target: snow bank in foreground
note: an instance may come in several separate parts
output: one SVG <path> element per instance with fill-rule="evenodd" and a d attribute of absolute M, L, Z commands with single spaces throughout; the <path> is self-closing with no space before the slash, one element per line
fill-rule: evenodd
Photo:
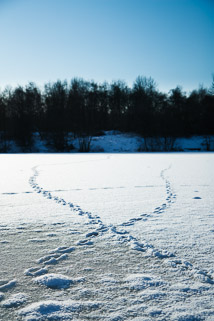
<path fill-rule="evenodd" d="M 93 310 L 99 308 L 99 303 L 95 302 L 85 301 L 87 302 L 79 302 L 70 300 L 62 301 L 55 301 L 50 300 L 46 301 L 43 301 L 31 304 L 24 308 L 18 311 L 18 314 L 23 317 L 27 320 L 35 321 L 46 320 L 71 320 L 75 313 L 79 313 L 85 310 Z"/>

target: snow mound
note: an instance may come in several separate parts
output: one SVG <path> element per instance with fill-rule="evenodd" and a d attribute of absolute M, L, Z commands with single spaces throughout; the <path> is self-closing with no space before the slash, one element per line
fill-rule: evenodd
<path fill-rule="evenodd" d="M 5 308 L 9 308 L 16 307 L 26 302 L 27 298 L 29 298 L 25 295 L 27 294 L 21 293 L 17 293 L 12 295 L 6 300 L 2 301 L 1 306 Z"/>
<path fill-rule="evenodd" d="M 79 313 L 85 310 L 92 310 L 97 309 L 100 305 L 99 303 L 95 302 L 86 301 L 81 303 L 76 301 L 69 300 L 63 301 L 55 301 L 50 300 L 38 302 L 31 304 L 24 308 L 19 310 L 18 313 L 20 316 L 25 317 L 25 320 L 37 321 L 48 320 L 71 320 L 73 315 L 76 313 Z"/>
<path fill-rule="evenodd" d="M 91 151 L 94 152 L 108 152 L 112 153 L 117 152 L 136 152 L 139 148 L 140 143 L 140 139 L 139 136 L 132 134 L 124 134 L 119 132 L 113 131 L 107 131 L 106 130 L 105 135 L 97 137 L 93 137 L 91 147 Z M 78 148 L 80 147 L 74 141 L 74 146 Z"/>
<path fill-rule="evenodd" d="M 130 288 L 130 289 L 139 291 L 140 290 L 151 287 L 156 287 L 164 284 L 159 278 L 146 274 L 130 274 L 126 279 L 127 282 Z"/>
<path fill-rule="evenodd" d="M 33 281 L 41 285 L 43 285 L 50 288 L 57 289 L 67 288 L 76 281 L 64 275 L 60 274 L 47 274 L 34 278 L 34 280 Z"/>

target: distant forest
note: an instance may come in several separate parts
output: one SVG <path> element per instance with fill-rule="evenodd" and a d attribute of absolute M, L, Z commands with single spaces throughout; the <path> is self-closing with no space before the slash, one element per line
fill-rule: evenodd
<path fill-rule="evenodd" d="M 89 82 L 82 79 L 72 79 L 70 83 L 59 81 L 52 83 L 45 84 L 42 90 L 32 82 L 25 87 L 7 88 L 0 92 L 0 141 L 1 151 L 6 152 L 8 141 L 13 140 L 28 151 L 33 144 L 34 133 L 37 132 L 44 139 L 55 147 L 56 151 L 69 151 L 73 146 L 67 142 L 71 132 L 74 137 L 89 137 L 95 135 L 101 135 L 104 130 L 118 130 L 122 132 L 131 132 L 147 137 L 184 137 L 195 135 L 214 135 L 214 79 L 209 89 L 201 88 L 194 90 L 187 95 L 179 86 L 166 94 L 159 91 L 153 79 L 139 76 L 134 83 L 132 88 L 128 87 L 124 81 L 98 84 L 93 81 Z"/>

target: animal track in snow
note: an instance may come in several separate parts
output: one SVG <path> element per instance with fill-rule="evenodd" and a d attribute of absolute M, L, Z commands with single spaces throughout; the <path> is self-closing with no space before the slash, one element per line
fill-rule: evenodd
<path fill-rule="evenodd" d="M 154 215 L 161 214 L 174 203 L 176 198 L 176 194 L 172 191 L 171 185 L 168 179 L 166 179 L 164 175 L 166 171 L 170 169 L 171 167 L 170 165 L 169 167 L 161 171 L 160 175 L 162 179 L 165 183 L 166 193 L 166 202 L 163 203 L 159 206 L 155 208 L 152 214 L 140 214 L 140 217 L 133 218 L 119 225 L 122 226 L 131 226 L 135 224 L 136 222 L 141 221 L 148 221 L 146 220 L 150 217 L 154 217 Z M 142 186 L 134 186 L 138 188 Z M 146 186 L 149 187 L 154 187 L 152 186 Z"/>
<path fill-rule="evenodd" d="M 42 275 L 48 273 L 48 270 L 45 268 L 36 267 L 33 267 L 26 269 L 24 272 L 25 275 L 28 276 L 32 276 L 34 277 Z"/>
<path fill-rule="evenodd" d="M 37 166 L 32 169 L 34 173 L 29 182 L 33 188 L 35 192 L 40 193 L 45 197 L 53 200 L 63 206 L 67 206 L 74 212 L 81 216 L 85 216 L 87 219 L 87 224 L 91 225 L 96 225 L 96 230 L 92 232 L 86 233 L 86 240 L 79 240 L 75 245 L 82 246 L 87 246 L 93 245 L 93 242 L 87 239 L 89 238 L 98 236 L 98 235 L 109 231 L 115 235 L 119 235 L 122 242 L 128 242 L 134 239 L 129 233 L 128 231 L 123 230 L 122 232 L 115 227 L 105 226 L 98 215 L 92 215 L 92 213 L 83 211 L 79 205 L 75 205 L 71 202 L 67 202 L 63 199 L 56 196 L 54 198 L 50 192 L 46 191 L 36 183 L 36 179 L 39 174 Z M 170 182 L 165 178 L 164 174 L 170 167 L 163 170 L 160 175 L 165 182 L 166 186 L 166 193 L 167 195 L 166 199 L 166 203 L 164 203 L 153 211 L 153 214 L 146 214 L 144 213 L 139 216 L 121 224 L 117 227 L 124 226 L 131 226 L 135 224 L 140 221 L 146 221 L 155 214 L 161 214 L 165 209 L 171 205 L 171 199 L 176 197 L 176 195 L 172 193 Z M 57 254 L 56 253 L 54 257 L 48 255 L 44 261 L 38 263 L 51 264 L 57 264 L 59 260 Z M 158 251 L 153 249 L 151 254 L 157 257 L 162 258 L 166 256 L 166 253 L 163 254 L 163 251 Z M 135 186 L 135 188 L 141 188 L 146 186 Z M 44 259 L 41 257 L 40 261 Z M 107 187 L 108 189 L 111 187 Z"/>
<path fill-rule="evenodd" d="M 63 206 L 67 206 L 73 212 L 86 218 L 86 225 L 95 225 L 96 229 L 92 232 L 86 233 L 86 239 L 80 240 L 76 242 L 76 246 L 88 246 L 93 245 L 93 242 L 89 239 L 100 236 L 104 233 L 108 232 L 120 242 L 125 243 L 133 250 L 143 252 L 148 256 L 159 258 L 164 262 L 173 267 L 184 269 L 184 264 L 176 263 L 183 260 L 176 259 L 176 256 L 166 250 L 159 250 L 153 247 L 152 245 L 138 242 L 136 238 L 132 237 L 128 231 L 119 229 L 121 227 L 132 226 L 138 222 L 147 220 L 151 217 L 164 213 L 175 201 L 177 196 L 173 191 L 170 181 L 165 176 L 165 172 L 169 170 L 171 166 L 169 167 L 161 171 L 160 176 L 165 183 L 166 197 L 165 201 L 159 206 L 154 209 L 151 214 L 143 213 L 138 216 L 127 221 L 117 226 L 106 226 L 98 216 L 86 211 L 83 211 L 80 206 L 76 205 L 71 202 L 66 202 L 64 199 L 57 196 L 52 196 L 51 192 L 45 190 L 36 183 L 36 178 L 39 174 L 37 167 L 32 168 L 34 173 L 29 182 L 35 192 L 39 193 L 44 197 L 48 199 L 53 200 L 57 203 Z M 211 283 L 213 282 L 213 276 L 207 272 L 201 273 L 199 269 L 193 267 L 189 264 L 188 268 L 185 266 L 185 270 L 191 271 L 191 274 L 200 281 Z M 42 263 L 45 265 L 56 264 L 61 260 L 66 259 L 66 256 L 58 254 L 63 251 L 55 250 L 53 254 L 47 256 L 39 259 L 36 263 Z M 170 264 L 169 258 L 175 258 L 174 263 Z M 135 188 L 151 187 L 153 186 L 135 186 Z M 106 191 L 112 187 L 105 187 Z M 91 188 L 90 190 L 94 190 L 97 188 Z M 124 188 L 120 186 L 119 188 Z"/>
<path fill-rule="evenodd" d="M 70 247 L 62 246 L 60 247 L 59 247 L 49 251 L 50 254 L 44 256 L 39 258 L 36 262 L 38 264 L 42 264 L 42 268 L 40 267 L 32 267 L 25 270 L 24 273 L 26 276 L 37 277 L 42 276 L 48 273 L 48 271 L 47 266 L 51 265 L 55 265 L 64 260 L 68 259 L 68 254 L 74 251 L 75 249 L 75 247 Z"/>
<path fill-rule="evenodd" d="M 84 246 L 89 245 L 93 245 L 93 242 L 86 239 L 85 240 L 81 240 L 76 243 L 77 245 Z"/>
<path fill-rule="evenodd" d="M 57 196 L 54 196 L 49 192 L 45 190 L 37 184 L 36 179 L 39 174 L 38 170 L 37 169 L 38 166 L 34 167 L 32 169 L 34 173 L 32 177 L 31 178 L 30 176 L 29 183 L 36 193 L 39 193 L 44 197 L 48 199 L 53 200 L 57 203 L 64 206 L 68 206 L 72 211 L 77 213 L 78 215 L 83 216 L 88 220 L 89 224 L 93 224 L 98 226 L 96 227 L 105 227 L 105 226 L 102 222 L 99 216 L 95 215 L 92 215 L 92 213 L 85 211 L 83 211 L 79 205 L 76 205 L 71 202 L 66 202 L 64 199 Z"/>
<path fill-rule="evenodd" d="M 17 282 L 15 279 L 10 281 L 8 280 L 0 280 L 0 291 L 5 291 L 9 290 L 14 287 L 15 287 Z"/>
<path fill-rule="evenodd" d="M 87 224 L 91 224 L 96 225 L 97 229 L 101 227 L 104 229 L 100 230 L 103 232 L 108 230 L 110 228 L 107 226 L 105 226 L 100 217 L 89 212 L 83 211 L 79 205 L 76 205 L 71 202 L 66 202 L 64 199 L 57 196 L 52 196 L 51 192 L 45 190 L 37 184 L 36 179 L 39 174 L 37 167 L 39 166 L 35 166 L 32 170 L 33 170 L 34 174 L 29 180 L 30 185 L 31 185 L 35 192 L 40 193 L 46 198 L 54 201 L 59 204 L 63 206 L 68 206 L 72 211 L 77 213 L 80 216 L 84 216 L 87 220 Z M 161 171 L 160 176 L 164 180 L 166 187 L 166 202 L 162 204 L 153 211 L 153 215 L 151 214 L 142 214 L 123 223 L 118 226 L 131 226 L 135 224 L 139 221 L 146 221 L 151 216 L 163 213 L 167 208 L 171 206 L 171 204 L 175 202 L 176 194 L 172 192 L 172 189 L 169 181 L 164 177 L 165 171 L 169 170 L 171 166 Z M 136 185 L 135 188 L 150 187 L 154 186 L 146 185 L 147 186 Z M 112 187 L 108 187 L 100 188 L 99 189 L 112 189 Z M 124 188 L 124 186 L 114 187 L 115 188 Z M 97 189 L 95 187 L 90 189 L 92 190 Z"/>
<path fill-rule="evenodd" d="M 53 253 L 64 253 L 62 254 L 66 253 L 70 253 L 74 251 L 75 249 L 75 247 L 68 247 L 63 246 L 59 247 L 55 249 L 50 251 L 51 255 Z"/>
<path fill-rule="evenodd" d="M 200 268 L 195 268 L 191 263 L 182 259 L 178 259 L 174 258 L 176 259 L 170 259 L 165 261 L 165 264 L 170 266 L 174 268 L 180 268 L 180 270 L 184 270 L 188 271 L 193 278 L 203 283 L 205 283 L 214 284 L 214 275 L 213 271 L 207 271 L 198 269 Z"/>

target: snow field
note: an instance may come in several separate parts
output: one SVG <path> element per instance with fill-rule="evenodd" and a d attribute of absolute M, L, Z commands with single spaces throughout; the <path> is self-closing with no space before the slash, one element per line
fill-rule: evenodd
<path fill-rule="evenodd" d="M 50 155 L 49 159 L 43 156 L 35 160 L 32 155 L 19 164 L 22 170 L 15 176 L 24 181 L 29 180 L 30 185 L 16 183 L 14 189 L 9 186 L 1 187 L 2 207 L 4 211 L 0 221 L 2 256 L 4 260 L 1 266 L 0 285 L 3 286 L 0 311 L 3 320 L 93 320 L 210 320 L 214 317 L 213 302 L 213 206 L 212 196 L 213 184 L 211 167 L 213 163 L 213 156 L 199 155 L 193 159 L 180 158 L 179 155 L 71 155 Z M 24 170 L 26 163 L 33 168 L 33 175 Z M 6 287 L 11 282 L 15 284 L 11 287 Z"/>

